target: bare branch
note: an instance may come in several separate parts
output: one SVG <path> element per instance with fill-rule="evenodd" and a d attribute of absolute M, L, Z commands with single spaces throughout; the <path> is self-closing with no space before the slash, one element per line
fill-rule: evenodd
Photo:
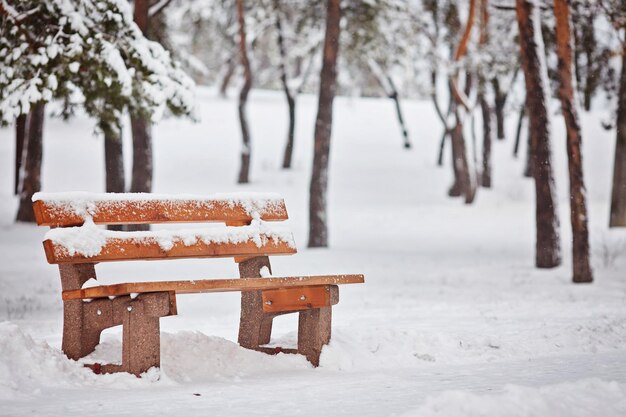
<path fill-rule="evenodd" d="M 153 17 L 160 13 L 170 4 L 172 0 L 159 0 L 158 2 L 153 5 L 149 8 L 148 15 L 149 17 Z"/>

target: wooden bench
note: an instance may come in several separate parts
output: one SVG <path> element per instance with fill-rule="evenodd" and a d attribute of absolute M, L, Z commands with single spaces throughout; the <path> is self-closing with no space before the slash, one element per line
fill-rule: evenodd
<path fill-rule="evenodd" d="M 50 227 L 43 244 L 48 262 L 59 266 L 64 310 L 62 351 L 70 358 L 76 360 L 94 352 L 103 330 L 118 325 L 123 325 L 122 348 L 122 364 L 93 365 L 101 372 L 125 371 L 138 375 L 160 364 L 159 318 L 177 314 L 176 295 L 189 293 L 241 291 L 241 310 L 238 342 L 243 347 L 274 354 L 278 349 L 263 346 L 269 343 L 273 318 L 282 314 L 299 312 L 297 349 L 282 349 L 283 353 L 302 353 L 314 366 L 318 365 L 322 347 L 329 342 L 331 334 L 331 307 L 338 302 L 338 284 L 364 283 L 363 275 L 272 277 L 269 255 L 290 255 L 296 253 L 293 237 L 281 222 L 288 218 L 284 202 L 279 196 L 253 193 L 221 195 L 205 198 L 143 194 L 38 193 L 32 198 L 37 224 Z M 231 257 L 238 263 L 240 278 L 230 279 L 140 282 L 123 283 L 82 288 L 86 282 L 96 278 L 95 265 L 100 262 L 135 260 L 152 260 Z M 179 223 L 220 222 L 225 224 L 207 228 L 137 232 L 110 231 L 96 225 Z"/>

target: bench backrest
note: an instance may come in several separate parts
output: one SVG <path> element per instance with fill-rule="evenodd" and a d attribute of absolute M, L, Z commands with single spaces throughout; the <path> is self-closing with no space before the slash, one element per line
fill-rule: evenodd
<path fill-rule="evenodd" d="M 157 259 L 174 259 L 196 257 L 246 257 L 266 255 L 291 254 L 296 252 L 293 236 L 280 222 L 288 218 L 283 198 L 272 194 L 248 193 L 215 195 L 207 197 L 140 194 L 42 193 L 36 193 L 32 200 L 37 224 L 54 228 L 46 234 L 44 246 L 48 262 L 53 264 L 70 263 L 92 263 L 108 261 Z M 226 226 L 169 231 L 137 232 L 107 231 L 95 225 L 107 225 L 166 223 L 182 223 L 221 222 Z"/>

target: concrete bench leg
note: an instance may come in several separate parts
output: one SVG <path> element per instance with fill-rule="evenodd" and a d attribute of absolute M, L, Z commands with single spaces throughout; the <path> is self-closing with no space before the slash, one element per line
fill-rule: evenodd
<path fill-rule="evenodd" d="M 257 348 L 261 345 L 269 343 L 271 336 L 272 324 L 273 318 L 281 314 L 273 313 L 267 313 L 263 311 L 262 296 L 262 291 L 243 291 L 241 297 L 241 306 L 240 325 L 238 341 L 241 346 L 246 348 L 253 349 Z M 267 267 L 271 271 L 270 262 L 268 256 L 262 256 L 249 259 L 239 263 L 240 278 L 257 278 L 261 277 L 260 271 L 263 267 Z"/>
<path fill-rule="evenodd" d="M 303 354 L 315 367 L 319 366 L 319 359 L 323 346 L 329 343 L 331 335 L 332 307 L 322 307 L 324 308 L 312 309 L 299 312 L 298 345 L 298 353 Z"/>
<path fill-rule="evenodd" d="M 77 360 L 93 352 L 99 342 L 101 331 L 114 325 L 110 302 L 107 298 L 87 303 L 80 300 L 65 301 L 63 305 L 64 309 L 64 316 L 62 350 L 70 359 Z M 79 289 L 88 280 L 96 277 L 95 264 L 63 264 L 59 266 L 62 289 L 67 290 Z"/>
<path fill-rule="evenodd" d="M 62 348 L 63 352 L 71 359 L 77 360 L 93 352 L 99 343 L 101 332 L 105 329 L 114 326 L 111 304 L 110 300 L 106 299 L 102 299 L 88 303 L 78 300 L 64 301 L 64 316 Z"/>

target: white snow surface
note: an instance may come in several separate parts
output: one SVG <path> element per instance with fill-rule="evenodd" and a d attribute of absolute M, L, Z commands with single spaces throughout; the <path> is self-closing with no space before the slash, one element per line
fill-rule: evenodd
<path fill-rule="evenodd" d="M 44 240 L 48 239 L 56 244 L 55 250 L 66 252 L 71 256 L 76 254 L 88 257 L 93 257 L 99 255 L 104 246 L 111 240 L 128 241 L 138 244 L 155 242 L 166 252 L 171 250 L 176 243 L 182 243 L 186 246 L 191 246 L 201 242 L 207 245 L 229 243 L 236 244 L 251 241 L 260 248 L 270 239 L 277 243 L 282 242 L 295 249 L 295 243 L 291 232 L 286 226 L 254 219 L 250 225 L 240 226 L 223 226 L 188 229 L 145 231 L 127 232 L 106 230 L 95 225 L 88 217 L 86 222 L 81 227 L 55 228 L 50 230 L 44 235 Z"/>
<path fill-rule="evenodd" d="M 273 192 L 284 195 L 299 254 L 272 258 L 273 275 L 365 273 L 366 284 L 341 286 L 340 303 L 333 308 L 333 334 L 316 370 L 301 356 L 280 354 L 273 357 L 237 346 L 239 299 L 238 293 L 179 295 L 177 316 L 162 318 L 161 368 L 151 370 L 141 379 L 126 374 L 96 375 L 81 365 L 89 361 L 118 363 L 121 359 L 121 329 L 105 330 L 96 352 L 78 362 L 69 360 L 61 353 L 62 313 L 58 267 L 47 264 L 41 244 L 46 228 L 13 223 L 18 201 L 12 194 L 13 129 L 0 130 L 0 229 L 0 416 L 122 416 L 126 415 L 235 416 L 616 416 L 626 416 L 626 230 L 608 230 L 609 196 L 615 133 L 602 130 L 603 108 L 582 115 L 584 159 L 595 283 L 588 285 L 572 285 L 565 135 L 561 116 L 553 117 L 552 132 L 564 261 L 563 266 L 549 270 L 534 269 L 534 191 L 532 182 L 521 177 L 524 161 L 510 157 L 516 117 L 507 120 L 507 141 L 494 141 L 493 190 L 480 189 L 473 206 L 445 196 L 452 179 L 450 164 L 440 169 L 435 164 L 441 131 L 430 102 L 403 101 L 414 149 L 404 150 L 391 100 L 336 98 L 329 175 L 329 249 L 307 249 L 308 189 L 312 156 L 316 97 L 299 96 L 294 164 L 291 170 L 280 169 L 287 127 L 285 98 L 280 93 L 252 91 L 249 104 L 252 141 L 251 185 L 236 185 L 240 146 L 236 99 L 220 99 L 214 90 L 198 89 L 200 124 L 169 119 L 154 127 L 154 190 L 160 194 L 193 194 Z M 42 179 L 44 193 L 77 190 L 100 193 L 104 187 L 102 142 L 91 137 L 93 121 L 80 116 L 67 123 L 51 118 L 46 120 Z M 236 264 L 228 259 L 106 263 L 97 265 L 98 283 L 237 277 Z M 276 318 L 271 346 L 293 347 L 296 341 L 297 314 Z M 128 125 L 124 137 L 128 169 L 131 165 Z M 156 225 L 152 233 L 175 233 L 172 226 Z"/>

